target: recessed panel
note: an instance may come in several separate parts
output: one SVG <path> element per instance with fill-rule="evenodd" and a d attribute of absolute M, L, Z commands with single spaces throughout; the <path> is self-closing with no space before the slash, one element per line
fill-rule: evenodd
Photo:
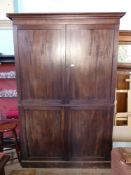
<path fill-rule="evenodd" d="M 26 137 L 26 141 L 28 153 L 29 158 L 30 157 L 39 157 L 49 159 L 55 159 L 59 158 L 62 159 L 64 155 L 64 121 L 61 115 L 61 111 L 41 111 L 34 110 L 30 111 L 25 111 L 25 123 Z"/>
<path fill-rule="evenodd" d="M 45 28 L 47 29 L 35 30 L 27 30 L 21 29 L 23 30 L 18 30 L 19 49 L 19 57 L 20 70 L 19 70 L 21 75 L 20 79 L 21 89 L 21 93 L 22 99 L 36 98 L 41 99 L 56 99 L 61 100 L 63 97 L 64 89 L 63 85 L 64 81 L 64 73 L 65 55 L 65 51 L 64 30 L 56 29 L 49 29 Z"/>
<path fill-rule="evenodd" d="M 110 156 L 108 153 L 110 152 L 111 147 L 111 143 L 110 141 L 112 137 L 112 126 L 109 124 L 113 122 L 112 121 L 111 112 L 103 111 L 79 110 L 73 110 L 69 112 L 69 131 L 70 149 L 71 147 L 70 155 L 70 159 L 73 160 L 108 160 Z"/>
<path fill-rule="evenodd" d="M 106 30 L 108 29 L 88 29 L 84 28 L 82 29 L 83 25 L 80 29 L 69 29 L 67 33 L 68 39 L 68 51 L 67 68 L 68 66 L 67 75 L 67 81 L 69 85 L 68 88 L 68 95 L 70 100 L 91 100 L 104 99 L 109 100 L 110 98 L 112 82 L 112 67 L 113 51 L 113 47 L 114 33 L 112 29 Z"/>

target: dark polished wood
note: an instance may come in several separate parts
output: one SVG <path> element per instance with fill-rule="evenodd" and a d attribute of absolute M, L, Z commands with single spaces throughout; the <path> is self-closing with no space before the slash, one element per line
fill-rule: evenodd
<path fill-rule="evenodd" d="M 97 168 L 110 168 L 111 166 L 111 162 L 109 161 L 80 161 L 82 160 L 78 161 L 47 161 L 41 160 L 39 159 L 38 161 L 28 160 L 29 161 L 23 160 L 22 159 L 21 164 L 23 167 L 30 168 L 30 167 L 33 168 L 35 167 L 40 168 L 44 165 L 44 168 L 55 168 L 53 167 L 64 168 L 62 167 L 67 168 L 94 168 L 92 169 Z"/>
<path fill-rule="evenodd" d="M 112 142 L 112 130 L 115 88 L 115 82 L 117 62 L 117 52 L 119 28 L 119 20 L 125 13 L 60 13 L 56 14 L 7 14 L 13 20 L 14 28 L 15 51 L 17 72 L 17 79 L 21 125 L 21 149 L 22 155 L 21 164 L 25 167 L 97 167 L 103 167 L 109 165 L 110 161 L 110 154 Z"/>

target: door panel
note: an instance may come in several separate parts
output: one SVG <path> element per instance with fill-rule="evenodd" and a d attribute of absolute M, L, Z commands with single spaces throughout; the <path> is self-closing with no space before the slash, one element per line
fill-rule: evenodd
<path fill-rule="evenodd" d="M 64 79 L 65 71 L 65 25 L 37 25 L 31 26 L 26 25 L 24 26 L 19 26 L 17 36 L 19 41 L 18 45 L 19 59 L 17 63 L 19 71 L 19 91 L 20 105 L 22 113 L 21 115 L 22 138 L 21 136 L 23 145 L 27 145 L 22 147 L 22 151 L 25 159 L 29 159 L 58 160 L 56 159 L 63 160 L 65 152 L 64 149 L 64 115 L 63 111 L 61 107 L 64 101 L 65 93 L 64 89 L 65 83 L 65 77 Z"/>
<path fill-rule="evenodd" d="M 111 117 L 109 117 L 113 114 L 111 112 L 104 110 L 106 111 L 92 110 L 77 110 L 77 108 L 75 109 L 71 109 L 69 113 L 69 135 L 70 159 L 73 160 L 108 160 L 110 159 L 110 155 L 106 153 L 110 153 L 111 148 L 111 144 L 110 140 L 112 139 L 112 126 L 108 124 L 113 122 Z"/>
<path fill-rule="evenodd" d="M 64 118 L 62 114 L 62 110 L 58 110 L 53 109 L 49 111 L 45 110 L 38 111 L 40 110 L 29 110 L 25 111 L 25 124 L 24 122 L 26 132 L 26 136 L 22 136 L 26 138 L 26 144 L 28 152 L 28 156 L 34 158 L 32 157 L 38 158 L 36 157 L 47 159 L 45 160 L 52 159 L 63 159 L 64 155 Z"/>
<path fill-rule="evenodd" d="M 97 29 L 90 28 L 85 25 L 74 25 L 74 29 L 72 25 L 68 25 L 66 35 L 67 36 L 66 45 L 67 50 L 66 51 L 66 71 L 67 93 L 67 103 L 70 109 L 67 116 L 69 117 L 68 122 L 69 126 L 68 131 L 70 153 L 69 158 L 71 160 L 85 160 L 89 161 L 98 160 L 110 160 L 111 141 L 112 137 L 113 104 L 111 104 L 112 73 L 113 50 L 114 30 L 112 29 L 101 28 Z"/>
<path fill-rule="evenodd" d="M 114 37 L 114 33 L 112 29 L 89 29 L 80 25 L 79 26 L 78 28 L 74 29 L 68 25 L 67 38 L 67 56 L 68 54 L 67 63 L 67 81 L 68 97 L 69 101 L 74 100 L 78 101 L 79 100 L 90 100 L 91 103 L 94 100 L 102 100 L 109 101 L 110 99 L 111 88 L 112 74 L 113 42 Z"/>
<path fill-rule="evenodd" d="M 38 99 L 47 100 L 45 99 L 52 100 L 58 100 L 62 101 L 64 96 L 64 79 L 65 57 L 65 35 L 64 28 L 62 29 L 53 28 L 53 25 L 49 25 L 44 28 L 40 29 L 37 26 L 37 29 L 32 27 L 32 30 L 27 28 L 26 26 L 26 29 L 19 29 L 18 32 L 18 40 L 20 40 L 18 48 L 19 48 L 19 55 L 20 59 L 19 62 L 20 66 L 21 84 L 20 86 L 21 90 L 21 98 L 24 99 Z"/>

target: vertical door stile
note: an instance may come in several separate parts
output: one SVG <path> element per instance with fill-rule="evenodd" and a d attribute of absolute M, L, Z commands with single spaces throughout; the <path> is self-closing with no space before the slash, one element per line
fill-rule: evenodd
<path fill-rule="evenodd" d="M 70 55 L 70 31 L 68 29 L 68 25 L 66 25 L 65 28 L 65 46 L 66 50 L 65 55 L 65 73 L 66 83 L 65 87 L 66 91 L 65 104 L 69 104 L 69 79 L 70 69 L 69 65 Z"/>
<path fill-rule="evenodd" d="M 64 109 L 65 121 L 65 160 L 69 160 L 70 156 L 70 140 L 69 125 L 69 115 L 68 117 L 69 111 L 69 88 L 70 90 L 69 85 L 69 79 L 70 69 L 69 65 L 70 55 L 70 31 L 68 30 L 68 26 L 66 23 L 65 28 L 65 96 L 66 94 L 65 99 Z"/>
<path fill-rule="evenodd" d="M 66 104 L 68 104 L 69 106 L 70 102 L 70 94 L 69 96 L 70 92 L 70 75 L 71 71 L 70 73 L 71 69 L 70 66 L 71 62 L 70 64 L 71 56 L 71 51 L 70 53 L 71 49 L 71 32 L 69 26 L 70 25 L 66 25 Z"/>
<path fill-rule="evenodd" d="M 63 73 L 62 71 L 63 75 L 63 90 L 62 88 L 63 93 L 62 106 L 62 110 L 63 112 L 63 107 L 65 103 L 66 93 L 66 38 L 65 25 L 62 26 L 64 26 L 63 39 L 63 45 L 61 46 L 63 50 Z"/>

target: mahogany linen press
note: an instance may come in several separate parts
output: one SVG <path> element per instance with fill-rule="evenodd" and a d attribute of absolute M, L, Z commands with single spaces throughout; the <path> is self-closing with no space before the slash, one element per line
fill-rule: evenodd
<path fill-rule="evenodd" d="M 117 55 L 119 28 L 120 17 L 125 13 L 37 13 L 35 14 L 27 13 L 21 14 L 6 14 L 13 22 L 14 40 L 17 83 L 19 103 L 21 132 L 20 138 L 21 140 L 21 164 L 25 167 L 108 167 L 110 164 L 110 154 L 112 146 L 112 133 L 114 106 L 116 72 L 117 62 Z"/>

